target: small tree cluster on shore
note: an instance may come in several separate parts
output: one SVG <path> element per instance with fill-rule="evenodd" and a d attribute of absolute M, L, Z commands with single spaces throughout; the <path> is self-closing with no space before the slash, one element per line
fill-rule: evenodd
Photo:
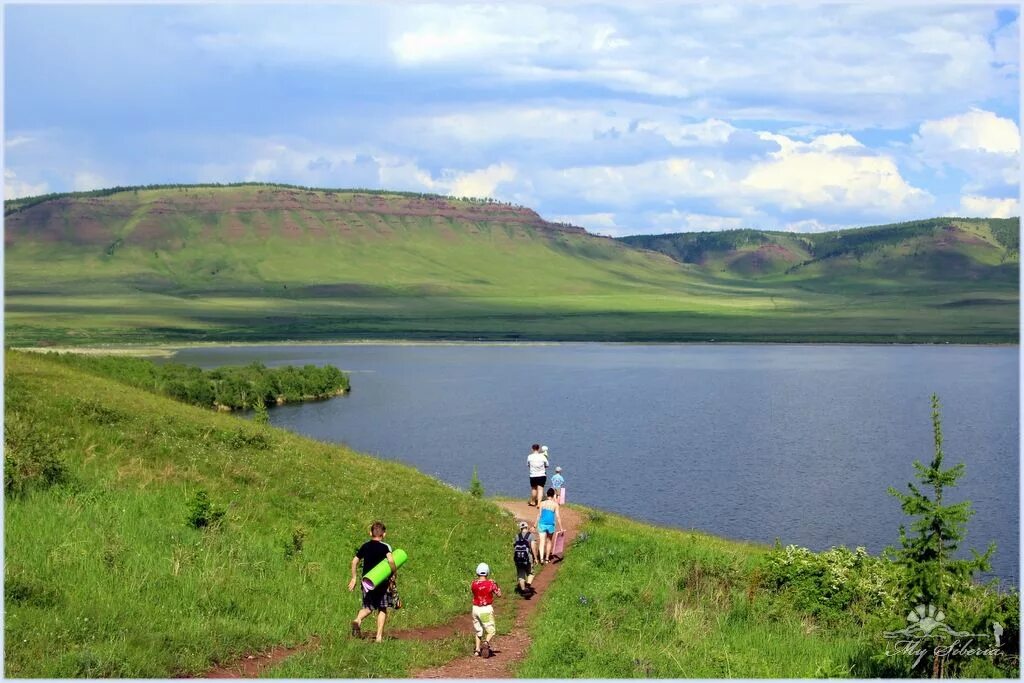
<path fill-rule="evenodd" d="M 294 402 L 326 398 L 348 391 L 350 387 L 348 376 L 336 367 L 307 365 L 301 367 L 289 366 L 269 368 L 257 362 L 244 366 L 231 366 L 208 370 L 176 363 L 155 363 L 147 359 L 112 356 L 92 356 L 76 354 L 56 354 L 58 359 L 72 366 L 191 404 L 206 407 L 240 408 L 244 409 L 281 402 Z"/>

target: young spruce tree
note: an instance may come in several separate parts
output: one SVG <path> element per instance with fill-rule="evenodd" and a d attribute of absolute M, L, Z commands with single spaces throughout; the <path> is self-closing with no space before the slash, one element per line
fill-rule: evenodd
<path fill-rule="evenodd" d="M 969 585 L 977 572 L 991 570 L 990 558 L 996 548 L 993 542 L 983 556 L 972 549 L 972 559 L 956 558 L 955 553 L 966 532 L 966 523 L 973 514 L 970 501 L 944 504 L 944 491 L 955 485 L 966 469 L 962 462 L 943 470 L 944 452 L 939 399 L 934 393 L 931 397 L 934 444 L 934 457 L 927 467 L 918 460 L 914 460 L 915 476 L 928 491 L 924 491 L 912 482 L 908 484 L 909 493 L 902 493 L 889 486 L 889 493 L 899 499 L 904 513 L 917 519 L 911 524 L 911 536 L 901 524 L 900 531 L 901 549 L 888 549 L 894 559 L 907 567 L 906 598 L 913 604 L 943 606 L 948 605 L 950 597 Z M 932 674 L 935 678 L 941 676 L 941 660 L 936 657 L 933 662 Z"/>

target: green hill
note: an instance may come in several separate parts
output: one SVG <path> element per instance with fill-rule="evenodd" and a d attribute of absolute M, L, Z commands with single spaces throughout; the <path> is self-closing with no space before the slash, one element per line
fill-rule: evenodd
<path fill-rule="evenodd" d="M 825 283 L 842 279 L 872 279 L 880 276 L 898 280 L 922 279 L 943 282 L 954 280 L 1015 283 L 1019 272 L 1019 219 L 974 219 L 936 218 L 921 221 L 819 233 L 792 233 L 752 230 L 627 236 L 618 240 L 635 247 L 660 252 L 682 263 L 697 265 L 709 272 L 756 279 L 817 280 Z"/>
<path fill-rule="evenodd" d="M 7 344 L 73 344 L 367 338 L 458 339 L 533 339 L 651 341 L 1016 341 L 1018 252 L 1008 246 L 1015 233 L 1004 224 L 963 221 L 926 231 L 904 226 L 810 236 L 750 231 L 616 240 L 595 236 L 580 228 L 547 222 L 530 209 L 495 202 L 403 193 L 322 190 L 272 185 L 129 187 L 18 200 L 5 205 L 5 301 Z M 868 245 L 893 242 L 881 250 Z"/>

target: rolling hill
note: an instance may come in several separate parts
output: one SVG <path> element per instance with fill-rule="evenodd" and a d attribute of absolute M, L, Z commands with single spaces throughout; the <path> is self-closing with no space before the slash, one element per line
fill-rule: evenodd
<path fill-rule="evenodd" d="M 244 184 L 225 186 L 172 186 L 125 188 L 23 199 L 5 204 L 5 307 L 8 344 L 72 344 L 371 338 L 536 340 L 696 341 L 961 341 L 1008 342 L 1017 340 L 1017 253 L 1007 223 L 940 220 L 811 236 L 749 231 L 612 239 L 589 234 L 583 228 L 547 222 L 531 209 L 495 202 L 406 193 L 313 189 L 276 185 Z"/>
<path fill-rule="evenodd" d="M 847 230 L 807 234 L 751 230 L 626 236 L 618 240 L 633 247 L 661 252 L 682 263 L 694 264 L 709 272 L 757 279 L 786 277 L 791 280 L 884 277 L 895 279 L 919 278 L 935 280 L 1016 281 L 1019 270 L 1019 219 L 974 219 L 937 218 L 925 220 Z"/>

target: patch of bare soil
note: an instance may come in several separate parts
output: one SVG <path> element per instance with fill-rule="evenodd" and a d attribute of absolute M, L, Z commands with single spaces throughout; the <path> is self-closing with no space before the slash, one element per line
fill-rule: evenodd
<path fill-rule="evenodd" d="M 265 652 L 248 654 L 232 663 L 210 669 L 199 677 L 204 678 L 229 679 L 234 678 L 256 678 L 265 670 L 277 664 L 296 653 L 307 650 L 314 649 L 319 646 L 319 638 L 314 636 L 304 644 L 293 647 L 276 646 Z"/>

